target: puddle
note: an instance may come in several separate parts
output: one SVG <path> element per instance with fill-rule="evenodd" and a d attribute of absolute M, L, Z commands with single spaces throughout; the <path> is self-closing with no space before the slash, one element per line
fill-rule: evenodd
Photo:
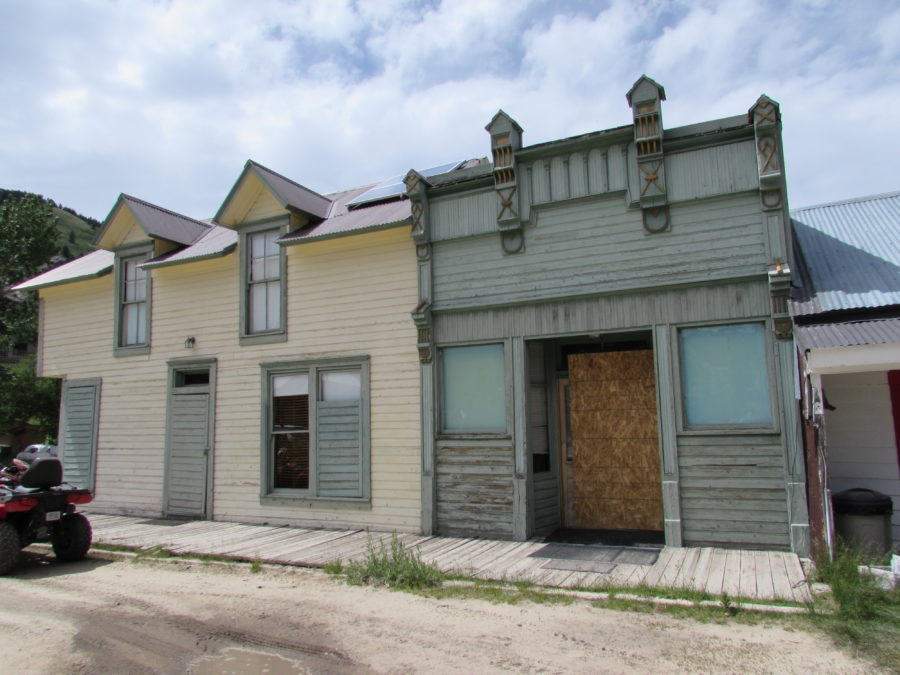
<path fill-rule="evenodd" d="M 249 674 L 270 675 L 309 675 L 310 671 L 295 661 L 273 654 L 237 648 L 231 648 L 216 656 L 205 659 L 197 663 L 190 671 L 193 675 L 245 675 Z"/>

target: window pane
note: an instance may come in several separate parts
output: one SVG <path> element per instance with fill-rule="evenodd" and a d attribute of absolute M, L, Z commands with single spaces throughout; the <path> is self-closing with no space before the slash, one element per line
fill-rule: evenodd
<path fill-rule="evenodd" d="M 320 400 L 325 401 L 351 401 L 360 399 L 360 372 L 356 371 L 326 372 L 321 373 L 320 380 Z"/>
<path fill-rule="evenodd" d="M 272 440 L 272 446 L 274 450 L 274 488 L 309 489 L 309 433 L 291 433 L 289 434 L 274 434 Z"/>
<path fill-rule="evenodd" d="M 250 254 L 252 259 L 259 259 L 265 257 L 265 233 L 260 234 L 252 234 L 249 236 L 250 246 Z"/>
<path fill-rule="evenodd" d="M 505 371 L 503 344 L 448 348 L 442 349 L 443 379 L 443 412 L 444 428 L 448 430 L 483 431 L 506 431 L 506 418 Z"/>
<path fill-rule="evenodd" d="M 281 301 L 280 292 L 280 281 L 276 281 L 263 284 L 266 288 L 266 330 L 276 330 L 280 328 L 280 305 Z"/>
<path fill-rule="evenodd" d="M 760 323 L 682 329 L 679 333 L 680 341 L 682 382 L 685 420 L 687 425 L 723 425 L 727 424 L 770 425 L 772 421 L 765 344 L 764 325 Z"/>
<path fill-rule="evenodd" d="M 308 374 L 304 374 L 282 375 L 273 377 L 273 393 L 275 397 L 295 395 L 308 394 Z"/>
<path fill-rule="evenodd" d="M 146 344 L 147 338 L 146 303 L 136 303 L 123 306 L 122 318 L 122 345 Z"/>
<path fill-rule="evenodd" d="M 266 284 L 262 284 L 255 284 L 250 287 L 249 301 L 250 307 L 250 331 L 255 333 L 267 330 L 266 307 Z"/>
<path fill-rule="evenodd" d="M 279 252 L 279 247 L 276 242 L 279 237 L 279 232 L 275 230 L 265 233 L 265 245 L 264 252 L 267 257 L 278 256 Z"/>

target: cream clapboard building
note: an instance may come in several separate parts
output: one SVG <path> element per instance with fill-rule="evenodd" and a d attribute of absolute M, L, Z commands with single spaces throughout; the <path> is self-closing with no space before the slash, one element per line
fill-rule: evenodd
<path fill-rule="evenodd" d="M 93 486 L 97 511 L 150 516 L 181 516 L 293 525 L 358 526 L 414 532 L 420 528 L 420 461 L 419 367 L 411 312 L 416 302 L 416 264 L 408 200 L 370 201 L 364 188 L 324 197 L 249 161 L 212 223 L 196 221 L 124 195 L 118 199 L 97 240 L 98 250 L 19 286 L 39 290 L 41 309 L 39 375 L 64 379 L 60 439 L 68 480 Z"/>

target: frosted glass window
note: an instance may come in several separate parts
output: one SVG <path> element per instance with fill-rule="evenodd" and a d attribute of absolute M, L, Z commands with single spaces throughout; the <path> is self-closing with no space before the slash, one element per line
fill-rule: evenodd
<path fill-rule="evenodd" d="M 504 348 L 502 344 L 446 348 L 442 350 L 443 416 L 444 429 L 450 431 L 474 431 L 505 432 L 507 428 Z"/>
<path fill-rule="evenodd" d="M 765 326 L 761 323 L 741 324 L 683 329 L 679 331 L 684 418 L 686 426 L 729 425 L 767 426 L 772 425 L 772 417 L 767 362 L 765 352 Z"/>
<path fill-rule="evenodd" d="M 320 401 L 350 401 L 359 400 L 361 388 L 360 371 L 325 371 L 320 374 Z"/>

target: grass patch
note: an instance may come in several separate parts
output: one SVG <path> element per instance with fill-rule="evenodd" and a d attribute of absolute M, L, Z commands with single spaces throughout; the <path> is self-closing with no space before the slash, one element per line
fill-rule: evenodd
<path fill-rule="evenodd" d="M 423 562 L 418 552 L 405 548 L 394 533 L 391 539 L 390 547 L 386 548 L 384 542 L 380 541 L 377 549 L 370 538 L 365 559 L 361 561 L 353 561 L 340 567 L 341 572 L 349 583 L 357 585 L 365 584 L 382 585 L 399 589 L 413 590 L 440 586 L 444 578 L 436 565 Z"/>
<path fill-rule="evenodd" d="M 879 588 L 873 576 L 859 572 L 860 556 L 848 550 L 840 550 L 833 560 L 826 559 L 818 560 L 816 566 L 817 579 L 831 586 L 831 593 L 814 602 L 812 622 L 831 636 L 835 641 L 875 660 L 881 665 L 900 672 L 900 587 L 890 590 Z"/>

